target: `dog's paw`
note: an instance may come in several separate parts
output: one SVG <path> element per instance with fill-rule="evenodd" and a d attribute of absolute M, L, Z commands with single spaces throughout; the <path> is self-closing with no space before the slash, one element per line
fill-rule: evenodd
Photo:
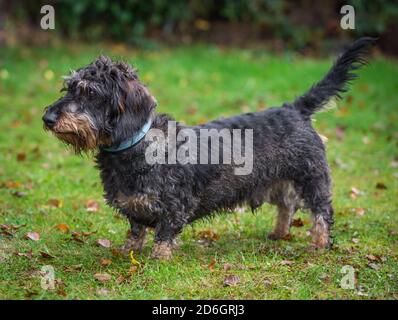
<path fill-rule="evenodd" d="M 151 258 L 159 260 L 170 260 L 172 256 L 173 242 L 172 243 L 168 242 L 157 242 L 159 243 L 155 243 L 153 247 Z"/>

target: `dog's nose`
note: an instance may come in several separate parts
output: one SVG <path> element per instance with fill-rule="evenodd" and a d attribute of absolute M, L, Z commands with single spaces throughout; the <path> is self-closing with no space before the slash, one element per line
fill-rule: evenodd
<path fill-rule="evenodd" d="M 45 124 L 49 128 L 55 127 L 54 126 L 57 120 L 57 115 L 53 112 L 46 112 L 42 119 Z"/>

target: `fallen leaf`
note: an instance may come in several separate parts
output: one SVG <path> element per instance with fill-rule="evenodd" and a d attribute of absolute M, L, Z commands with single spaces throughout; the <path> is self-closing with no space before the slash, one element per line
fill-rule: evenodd
<path fill-rule="evenodd" d="M 282 240 L 287 241 L 291 241 L 293 239 L 293 235 L 291 233 L 287 233 L 289 234 L 284 235 L 282 239 Z"/>
<path fill-rule="evenodd" d="M 94 200 L 90 200 L 92 199 L 88 200 L 87 199 L 85 206 L 87 211 L 90 212 L 96 212 L 98 211 L 100 206 L 98 202 Z"/>
<path fill-rule="evenodd" d="M 63 288 L 58 288 L 56 292 L 57 292 L 57 294 L 63 297 L 66 297 L 67 295 L 67 294 Z"/>
<path fill-rule="evenodd" d="M 27 290 L 25 293 L 25 298 L 32 298 L 34 296 L 38 295 L 38 292 L 34 290 Z"/>
<path fill-rule="evenodd" d="M 233 265 L 229 263 L 224 263 L 223 267 L 224 271 L 227 271 L 233 268 Z"/>
<path fill-rule="evenodd" d="M 50 207 L 55 208 L 61 208 L 62 206 L 62 201 L 58 199 L 49 199 L 47 203 Z"/>
<path fill-rule="evenodd" d="M 357 216 L 363 216 L 365 214 L 365 210 L 362 208 L 355 208 L 355 212 Z"/>
<path fill-rule="evenodd" d="M 101 261 L 101 265 L 104 266 L 109 266 L 112 262 L 112 260 L 108 259 L 102 259 Z"/>
<path fill-rule="evenodd" d="M 97 244 L 105 248 L 110 248 L 111 246 L 111 241 L 107 239 L 98 239 L 97 242 Z"/>
<path fill-rule="evenodd" d="M 102 273 L 96 273 L 95 275 L 94 273 L 94 278 L 99 281 L 102 282 L 106 282 L 110 280 L 111 280 L 112 276 L 106 273 L 100 274 Z"/>
<path fill-rule="evenodd" d="M 0 229 L 10 231 L 15 231 L 22 227 L 26 226 L 26 224 L 18 225 L 13 225 L 1 224 L 0 227 Z"/>
<path fill-rule="evenodd" d="M 130 258 L 132 265 L 134 265 L 139 266 L 140 264 L 140 262 L 135 259 L 133 250 L 131 250 L 130 254 Z"/>
<path fill-rule="evenodd" d="M 83 232 L 73 231 L 71 235 L 72 235 L 72 240 L 82 243 L 86 242 L 85 241 L 85 238 L 91 235 L 96 232 Z"/>
<path fill-rule="evenodd" d="M 378 182 L 376 185 L 376 189 L 384 190 L 388 188 L 387 187 L 383 182 Z"/>
<path fill-rule="evenodd" d="M 25 192 L 19 191 L 15 191 L 11 193 L 13 194 L 12 195 L 16 197 L 21 198 L 27 196 L 27 193 Z"/>
<path fill-rule="evenodd" d="M 30 252 L 16 252 L 16 255 L 21 257 L 25 257 L 29 259 L 32 259 L 33 255 L 32 250 L 28 251 Z"/>
<path fill-rule="evenodd" d="M 126 281 L 127 279 L 125 276 L 121 275 L 116 279 L 116 283 L 119 284 L 120 284 Z"/>
<path fill-rule="evenodd" d="M 13 181 L 9 181 L 5 183 L 6 188 L 11 189 L 16 189 L 20 187 L 21 187 L 22 184 L 19 182 Z"/>
<path fill-rule="evenodd" d="M 361 241 L 357 238 L 352 238 L 351 241 L 356 244 L 357 244 Z"/>
<path fill-rule="evenodd" d="M 29 239 L 35 241 L 39 241 L 40 239 L 40 234 L 36 232 L 28 232 L 25 236 L 26 239 Z"/>
<path fill-rule="evenodd" d="M 41 256 L 42 257 L 46 259 L 54 259 L 55 257 L 49 253 L 44 251 L 41 251 L 39 252 Z"/>
<path fill-rule="evenodd" d="M 335 128 L 335 132 L 336 138 L 340 141 L 342 141 L 345 137 L 345 128 L 340 126 Z"/>
<path fill-rule="evenodd" d="M 186 111 L 189 115 L 195 115 L 197 112 L 197 108 L 195 106 L 191 106 L 187 108 Z"/>
<path fill-rule="evenodd" d="M 380 265 L 376 263 L 372 262 L 368 263 L 368 266 L 373 269 L 377 271 L 378 270 L 380 269 Z"/>
<path fill-rule="evenodd" d="M 21 152 L 17 154 L 17 161 L 22 161 L 26 160 L 26 154 L 22 152 Z"/>
<path fill-rule="evenodd" d="M 263 281 L 263 285 L 268 288 L 269 287 L 273 286 L 272 285 L 272 281 L 268 279 L 266 279 Z"/>
<path fill-rule="evenodd" d="M 219 235 L 217 233 L 210 229 L 206 229 L 198 232 L 198 236 L 202 239 L 211 241 L 215 241 L 219 239 Z"/>
<path fill-rule="evenodd" d="M 282 260 L 281 263 L 281 265 L 285 265 L 290 266 L 294 264 L 294 261 L 286 260 Z"/>
<path fill-rule="evenodd" d="M 215 267 L 216 261 L 214 257 L 212 257 L 210 262 L 208 266 L 208 268 L 210 271 L 214 271 L 215 269 Z"/>
<path fill-rule="evenodd" d="M 138 268 L 138 267 L 137 265 L 133 265 L 129 268 L 129 272 L 128 273 L 130 276 L 137 272 Z"/>
<path fill-rule="evenodd" d="M 58 224 L 55 228 L 64 233 L 65 233 L 69 232 L 70 228 L 69 227 L 67 224 L 61 223 L 62 224 Z"/>
<path fill-rule="evenodd" d="M 236 275 L 229 275 L 224 279 L 223 284 L 225 286 L 233 286 L 239 283 L 240 282 L 240 278 Z"/>
<path fill-rule="evenodd" d="M 363 192 L 358 189 L 354 187 L 352 187 L 350 193 L 350 197 L 354 200 L 359 196 L 363 194 Z"/>
<path fill-rule="evenodd" d="M 297 219 L 293 219 L 292 223 L 291 221 L 291 226 L 296 227 L 302 227 L 304 226 L 304 222 L 299 218 Z"/>
<path fill-rule="evenodd" d="M 65 272 L 73 272 L 80 271 L 82 270 L 82 266 L 80 263 L 79 265 L 65 266 L 64 269 Z"/>

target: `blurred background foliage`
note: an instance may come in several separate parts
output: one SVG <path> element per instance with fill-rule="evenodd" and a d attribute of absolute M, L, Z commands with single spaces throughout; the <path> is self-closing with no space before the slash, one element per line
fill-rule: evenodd
<path fill-rule="evenodd" d="M 380 47 L 389 53 L 398 53 L 396 37 L 398 16 L 398 2 L 394 0 L 376 0 L 322 1 L 300 0 L 295 1 L 281 0 L 188 0 L 148 0 L 144 1 L 136 0 L 55 0 L 19 1 L 2 0 L 1 21 L 7 30 L 21 31 L 17 36 L 21 41 L 25 38 L 29 41 L 45 41 L 32 36 L 32 25 L 38 26 L 41 17 L 40 6 L 47 4 L 53 5 L 56 12 L 56 33 L 64 37 L 89 41 L 95 41 L 107 39 L 140 46 L 149 46 L 162 42 L 175 44 L 202 41 L 225 45 L 245 46 L 257 43 L 270 42 L 276 50 L 288 47 L 295 50 L 320 49 L 328 50 L 328 42 L 366 35 L 381 36 Z M 339 25 L 341 17 L 340 8 L 345 4 L 352 4 L 356 11 L 356 29 L 351 31 L 342 30 Z"/>

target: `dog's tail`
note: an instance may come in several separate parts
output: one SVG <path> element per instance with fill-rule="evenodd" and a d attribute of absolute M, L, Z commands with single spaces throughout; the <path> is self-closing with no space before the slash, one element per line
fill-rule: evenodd
<path fill-rule="evenodd" d="M 347 84 L 352 80 L 357 78 L 357 75 L 353 72 L 368 62 L 365 59 L 370 47 L 376 40 L 375 38 L 363 37 L 352 43 L 342 55 L 337 59 L 332 67 L 323 79 L 311 87 L 306 93 L 295 100 L 293 104 L 294 108 L 299 110 L 303 116 L 308 117 L 325 107 L 331 99 L 336 98 L 340 100 L 341 96 L 340 94 L 347 91 Z"/>

